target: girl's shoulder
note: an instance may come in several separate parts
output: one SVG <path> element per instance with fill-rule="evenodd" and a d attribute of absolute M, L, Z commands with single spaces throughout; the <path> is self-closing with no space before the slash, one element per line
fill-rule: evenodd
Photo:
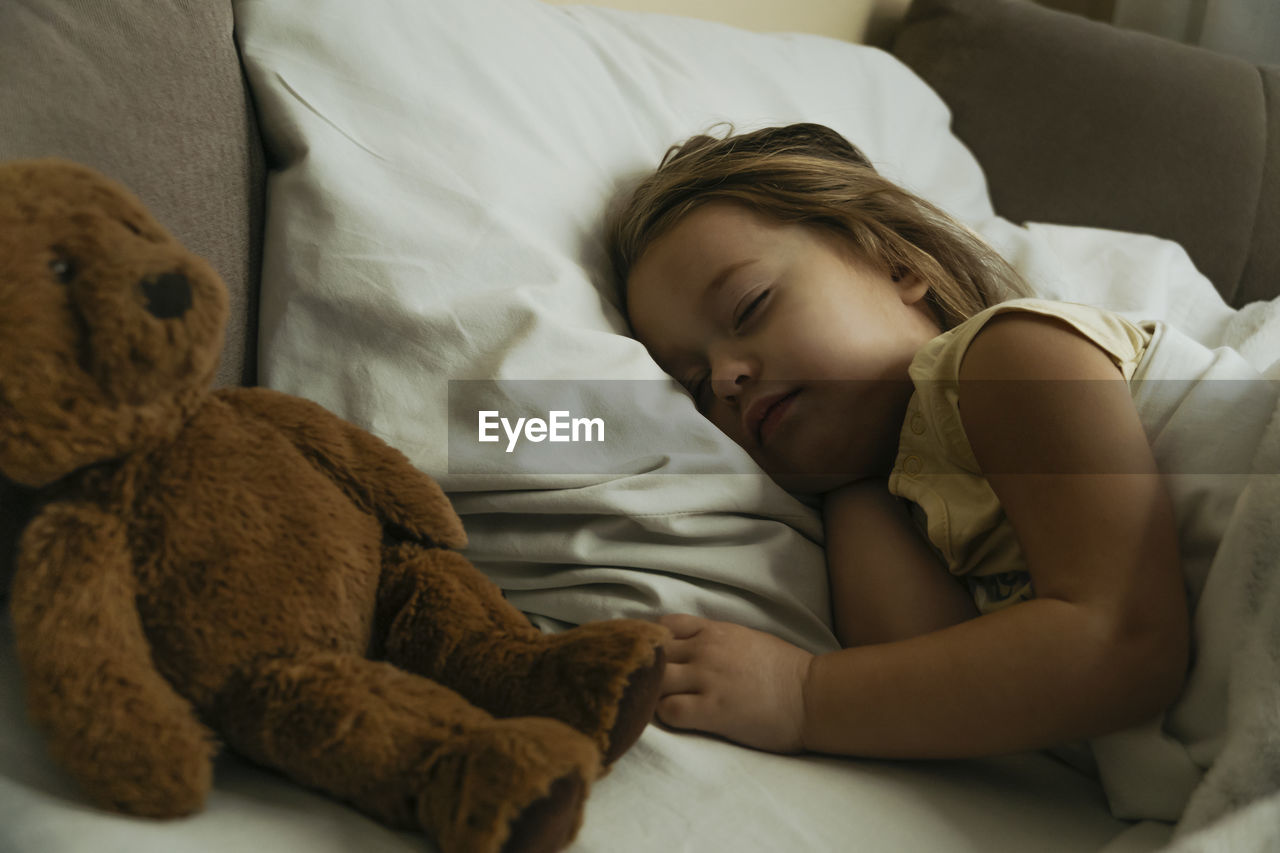
<path fill-rule="evenodd" d="M 918 384 L 925 381 L 946 383 L 958 381 L 960 366 L 972 342 L 995 317 L 1021 314 L 1055 319 L 1104 351 L 1121 371 L 1126 380 L 1131 379 L 1155 332 L 1155 323 L 1134 321 L 1116 312 L 1086 304 L 1034 298 L 1017 298 L 992 305 L 934 338 L 917 352 L 909 368 L 910 377 Z"/>

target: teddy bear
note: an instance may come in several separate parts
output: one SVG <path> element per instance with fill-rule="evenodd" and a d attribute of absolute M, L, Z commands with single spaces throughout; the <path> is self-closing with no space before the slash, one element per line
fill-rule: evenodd
<path fill-rule="evenodd" d="M 35 507 L 19 538 L 9 604 L 29 716 L 45 735 L 52 755 L 103 808 L 163 818 L 198 811 L 211 787 L 212 759 L 220 746 L 342 800 L 397 828 L 420 828 L 444 851 L 554 851 L 573 840 L 592 781 L 636 741 L 653 714 L 664 664 L 665 628 L 642 620 L 605 620 L 558 633 L 541 633 L 462 555 L 464 528 L 438 484 L 390 446 L 310 401 L 263 388 L 210 389 L 223 338 L 228 293 L 215 271 L 168 234 L 129 190 L 85 166 L 53 158 L 0 164 L 0 473 L 10 493 L 33 497 Z"/>

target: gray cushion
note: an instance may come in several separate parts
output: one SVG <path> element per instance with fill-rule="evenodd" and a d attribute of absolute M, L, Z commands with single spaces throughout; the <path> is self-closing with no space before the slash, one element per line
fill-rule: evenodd
<path fill-rule="evenodd" d="M 1178 241 L 1229 303 L 1236 305 L 1280 294 L 1280 70 L 1048 9 L 1024 0 L 914 0 L 891 49 L 941 95 L 953 111 L 953 129 L 984 165 L 996 211 L 1015 222 L 1043 221 L 1148 233 Z"/>
<path fill-rule="evenodd" d="M 235 48 L 231 0 L 3 0 L 0 11 L 0 159 L 57 155 L 85 163 L 128 185 L 176 237 L 218 269 L 231 291 L 231 317 L 218 382 L 225 385 L 254 383 L 256 293 L 259 268 L 264 177 L 263 155 Z"/>

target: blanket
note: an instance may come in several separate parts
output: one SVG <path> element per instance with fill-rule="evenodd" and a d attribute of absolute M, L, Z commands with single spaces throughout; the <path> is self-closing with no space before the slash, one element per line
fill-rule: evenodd
<path fill-rule="evenodd" d="M 1249 473 L 1209 574 L 1217 595 L 1203 595 L 1195 615 L 1198 643 L 1211 651 L 1199 665 L 1214 668 L 1222 686 L 1216 693 L 1222 718 L 1220 746 L 1201 783 L 1192 791 L 1177 827 L 1176 851 L 1280 850 L 1280 406 L 1274 406 L 1255 450 Z M 1228 331 L 1249 331 L 1233 343 L 1238 349 L 1273 360 L 1262 372 L 1261 382 L 1270 388 L 1273 399 L 1280 379 L 1280 308 L 1275 301 L 1255 308 Z M 1251 329 L 1244 325 L 1263 320 Z"/>
<path fill-rule="evenodd" d="M 1280 645 L 1267 637 L 1267 619 L 1276 625 L 1280 610 L 1266 604 L 1280 558 L 1275 521 L 1280 421 L 1276 416 L 1278 384 L 1231 346 L 1209 348 L 1170 327 L 1160 326 L 1132 382 L 1133 397 L 1174 505 L 1193 622 L 1193 662 L 1185 690 L 1161 720 L 1094 741 L 1094 754 L 1114 813 L 1123 817 L 1180 820 L 1185 828 L 1197 827 L 1273 788 L 1262 767 L 1240 768 L 1240 747 L 1257 756 L 1274 724 L 1261 725 L 1263 674 Z M 1280 341 L 1280 327 L 1254 330 Z M 1228 730 L 1238 745 L 1226 753 Z M 1202 783 L 1203 768 L 1215 768 Z"/>
<path fill-rule="evenodd" d="M 1033 225 L 1024 231 L 995 220 L 984 231 L 1031 279 L 1042 296 L 1109 307 L 1135 320 L 1161 320 L 1147 355 L 1134 374 L 1131 391 L 1174 502 L 1193 621 L 1193 661 L 1185 691 L 1160 719 L 1092 742 L 1101 780 L 1113 812 L 1120 817 L 1177 822 L 1170 853 L 1280 849 L 1280 300 L 1250 304 L 1238 312 L 1226 306 L 1176 246 L 1133 235 Z"/>

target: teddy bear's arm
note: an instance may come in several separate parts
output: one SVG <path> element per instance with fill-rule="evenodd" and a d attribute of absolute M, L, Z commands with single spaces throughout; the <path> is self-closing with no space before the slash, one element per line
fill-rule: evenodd
<path fill-rule="evenodd" d="M 0 476 L 0 603 L 7 598 L 17 546 L 17 538 L 28 517 L 33 499 L 32 492 L 21 489 Z"/>
<path fill-rule="evenodd" d="M 277 428 L 315 465 L 331 477 L 362 508 L 380 518 L 398 534 L 448 548 L 461 548 L 467 543 L 463 527 L 444 492 L 430 477 L 413 466 L 402 453 L 365 431 L 345 421 L 312 401 L 264 388 L 234 388 L 218 392 L 220 397 L 237 409 Z"/>
<path fill-rule="evenodd" d="M 196 717 L 191 706 L 156 671 L 136 606 L 132 567 L 123 522 L 93 506 L 63 502 L 48 505 L 33 519 L 22 536 L 12 589 L 11 611 L 30 718 L 46 733 L 52 754 L 101 806 L 129 813 L 159 817 L 187 814 L 200 808 L 211 785 L 214 738 Z"/>

